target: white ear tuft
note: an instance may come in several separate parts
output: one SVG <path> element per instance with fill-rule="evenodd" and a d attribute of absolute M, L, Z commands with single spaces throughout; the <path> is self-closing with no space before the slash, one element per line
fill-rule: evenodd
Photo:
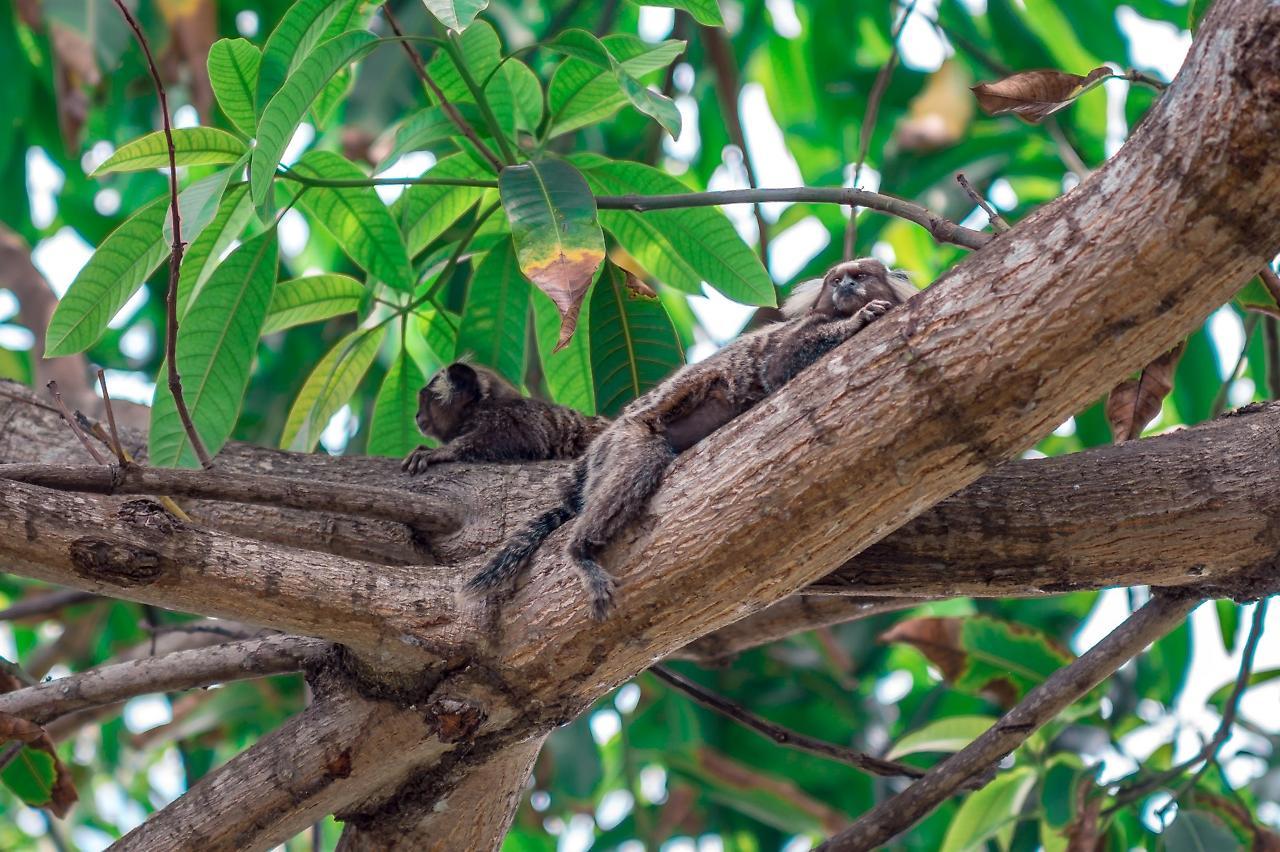
<path fill-rule="evenodd" d="M 790 294 L 781 307 L 781 311 L 787 319 L 793 319 L 810 311 L 819 298 L 824 279 L 818 278 L 806 281 L 794 286 Z"/>

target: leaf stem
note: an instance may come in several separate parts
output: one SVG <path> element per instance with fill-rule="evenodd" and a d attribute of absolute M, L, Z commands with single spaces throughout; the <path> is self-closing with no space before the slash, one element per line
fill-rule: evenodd
<path fill-rule="evenodd" d="M 471 242 L 485 221 L 501 206 L 500 202 L 495 202 L 478 214 L 466 233 L 462 237 L 457 248 L 450 257 L 436 279 L 423 296 L 415 300 L 406 308 L 406 312 L 413 311 L 420 307 L 424 302 L 432 301 L 437 291 L 448 279 L 456 268 Z"/>
<path fill-rule="evenodd" d="M 366 178 L 362 179 L 352 178 L 320 178 L 303 175 L 295 171 L 287 169 L 278 173 L 280 177 L 310 186 L 339 188 L 344 187 L 356 187 L 408 185 L 426 185 L 495 188 L 499 185 L 496 180 L 465 178 L 434 177 L 427 175 L 415 178 Z"/>
<path fill-rule="evenodd" d="M 458 71 L 461 78 L 470 91 L 502 153 L 507 165 L 515 164 L 517 159 L 483 91 L 470 72 L 460 48 L 457 34 L 450 30 L 445 46 Z"/>

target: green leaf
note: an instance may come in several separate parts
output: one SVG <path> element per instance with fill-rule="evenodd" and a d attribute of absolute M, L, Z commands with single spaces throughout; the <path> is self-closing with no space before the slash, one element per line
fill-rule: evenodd
<path fill-rule="evenodd" d="M 615 70 L 615 75 L 621 88 L 631 105 L 644 114 L 654 119 L 674 138 L 679 138 L 682 128 L 682 120 L 680 112 L 672 99 L 660 93 L 652 91 L 619 66 Z"/>
<path fill-rule="evenodd" d="M 417 255 L 442 234 L 482 197 L 486 190 L 478 187 L 430 185 L 416 184 L 409 187 L 392 205 L 391 212 L 404 236 L 410 255 Z M 489 177 L 486 168 L 464 153 L 451 156 L 441 160 L 428 172 L 429 176 L 451 178 L 480 178 Z"/>
<path fill-rule="evenodd" d="M 464 62 L 473 79 L 481 84 L 490 78 L 502 60 L 501 41 L 495 29 L 489 24 L 482 20 L 469 27 L 459 38 L 458 47 Z M 455 104 L 459 102 L 474 102 L 474 98 L 448 51 L 440 50 L 427 67 L 429 74 L 448 99 Z"/>
<path fill-rule="evenodd" d="M 367 291 L 360 281 L 347 276 L 338 274 L 319 274 L 281 282 L 276 285 L 262 331 L 263 334 L 278 332 L 295 326 L 356 312 Z"/>
<path fill-rule="evenodd" d="M 257 47 L 244 38 L 224 39 L 214 42 L 209 51 L 207 65 L 210 83 L 220 107 L 229 120 L 244 134 L 252 137 L 256 132 L 258 116 L 255 107 L 255 98 L 262 55 Z"/>
<path fill-rule="evenodd" d="M 687 11 L 698 23 L 708 26 L 725 27 L 724 21 L 718 5 L 718 0 L 632 0 L 639 5 L 645 5 L 667 7 Z"/>
<path fill-rule="evenodd" d="M 1042 682 L 1060 668 L 1075 659 L 1071 654 L 1053 644 L 1042 632 L 1024 626 L 986 617 L 965 618 L 961 631 L 960 643 L 967 655 L 968 666 L 955 682 L 956 688 L 980 691 L 990 680 L 1006 679 L 1015 686 L 1019 696 Z"/>
<path fill-rule="evenodd" d="M 907 755 L 928 752 L 942 752 L 949 753 L 959 751 L 987 730 L 998 720 L 994 717 L 979 715 L 946 717 L 930 723 L 900 738 L 886 756 L 890 760 L 895 760 Z"/>
<path fill-rule="evenodd" d="M 523 384 L 526 360 L 527 319 L 529 308 L 530 286 L 521 273 L 516 254 L 509 241 L 503 241 L 490 251 L 476 269 L 469 288 L 456 348 L 459 353 L 496 370 L 518 387 Z"/>
<path fill-rule="evenodd" d="M 341 68 L 325 85 L 311 107 L 312 119 L 318 131 L 322 132 L 328 128 L 333 120 L 338 109 L 352 89 L 355 82 L 354 68 Z"/>
<path fill-rule="evenodd" d="M 253 101 L 260 113 L 289 77 L 309 56 L 313 49 L 324 41 L 339 34 L 330 30 L 330 24 L 336 20 L 345 20 L 344 11 L 348 14 L 354 0 L 299 0 L 287 7 L 263 48 L 255 95 Z"/>
<path fill-rule="evenodd" d="M 502 71 L 506 76 L 513 97 L 516 123 L 517 128 L 533 133 L 540 126 L 545 112 L 545 97 L 541 82 L 535 72 L 526 64 L 517 58 L 509 58 L 502 66 Z"/>
<path fill-rule="evenodd" d="M 1233 852 L 1244 848 L 1234 835 L 1218 816 L 1210 811 L 1180 808 L 1174 821 L 1160 836 L 1163 841 L 1163 848 L 1169 852 Z"/>
<path fill-rule="evenodd" d="M 630 401 L 658 384 L 666 377 L 684 364 L 683 352 L 674 328 L 659 300 L 633 296 L 625 285 L 625 274 L 613 264 L 607 264 L 592 292 L 589 302 L 589 338 L 592 373 L 597 413 L 613 417 Z"/>
<path fill-rule="evenodd" d="M 176 165 L 185 166 L 235 163 L 247 150 L 245 143 L 235 136 L 225 131 L 209 127 L 172 129 Z M 167 169 L 169 165 L 168 144 L 163 131 L 156 131 L 129 142 L 118 149 L 91 173 L 90 177 L 99 177 L 108 173 L 140 171 L 151 169 Z"/>
<path fill-rule="evenodd" d="M 774 284 L 757 255 L 742 239 L 722 211 L 713 207 L 650 211 L 645 213 L 621 210 L 602 210 L 599 214 L 601 224 L 655 279 L 689 293 L 700 294 L 703 281 L 729 298 L 748 305 L 776 305 Z M 678 180 L 650 166 L 587 154 L 572 158 L 596 195 L 632 194 L 655 195 L 685 193 L 690 190 Z"/>
<path fill-rule="evenodd" d="M 579 327 L 570 343 L 557 352 L 556 347 L 560 329 L 560 317 L 553 303 L 536 289 L 532 299 L 534 310 L 536 338 L 545 381 L 554 401 L 588 414 L 595 414 L 595 402 L 591 365 L 589 304 L 586 308 L 588 315 L 585 323 L 580 320 Z"/>
<path fill-rule="evenodd" d="M 54 757 L 46 751 L 24 745 L 13 761 L 0 772 L 0 781 L 25 804 L 32 807 L 42 807 L 51 803 L 53 786 L 57 775 L 57 767 Z"/>
<path fill-rule="evenodd" d="M 1065 829 L 1077 815 L 1080 783 L 1085 773 L 1083 762 L 1077 755 L 1069 753 L 1060 753 L 1051 758 L 1043 774 L 1040 797 L 1043 808 L 1045 822 L 1052 831 L 1060 832 Z"/>
<path fill-rule="evenodd" d="M 438 365 L 450 363 L 455 359 L 456 342 L 460 319 L 440 309 L 430 308 L 414 310 L 409 337 L 411 344 L 415 349 L 415 355 L 421 362 Z"/>
<path fill-rule="evenodd" d="M 941 848 L 942 852 L 968 852 L 968 850 L 981 849 L 987 840 L 993 837 L 1006 825 L 1010 825 L 1020 811 L 1036 780 L 1035 772 L 1029 767 L 1018 767 L 998 777 L 987 786 L 969 795 L 952 818 Z"/>
<path fill-rule="evenodd" d="M 182 380 L 184 396 L 196 430 L 211 455 L 216 453 L 231 435 L 248 385 L 253 358 L 274 285 L 278 258 L 277 234 L 271 230 L 243 243 L 219 265 L 202 288 L 192 299 L 180 327 L 176 350 L 177 363 Z M 149 436 L 149 462 L 164 467 L 196 467 L 198 463 L 182 425 L 166 381 L 158 381 L 153 403 Z"/>
<path fill-rule="evenodd" d="M 378 39 L 367 31 L 359 30 L 342 34 L 321 44 L 299 65 L 265 106 L 258 127 L 258 142 L 251 156 L 251 190 L 254 203 L 260 206 L 265 202 L 277 168 L 289 142 L 307 110 L 332 76 L 339 70 L 371 51 L 377 45 Z"/>
<path fill-rule="evenodd" d="M 1240 609 L 1239 605 L 1229 600 L 1219 600 L 1215 602 L 1220 631 L 1224 648 L 1228 654 L 1234 653 L 1240 620 Z"/>
<path fill-rule="evenodd" d="M 168 249 L 162 238 L 162 223 L 169 210 L 169 197 L 165 195 L 147 204 L 108 235 L 98 247 L 57 305 L 47 330 L 46 357 L 66 355 L 84 351 L 97 342 L 112 318 L 168 255 Z"/>
<path fill-rule="evenodd" d="M 560 65 L 553 76 L 548 93 L 551 122 L 550 136 L 557 136 L 606 119 L 627 103 L 627 96 L 621 91 L 615 71 L 578 58 L 571 58 Z M 673 39 L 654 46 L 635 36 L 620 34 L 605 37 L 601 41 L 627 74 L 637 78 L 670 64 L 684 51 L 685 42 Z"/>
<path fill-rule="evenodd" d="M 457 31 L 462 31 L 471 25 L 478 13 L 488 6 L 488 0 L 424 0 L 426 7 L 445 27 Z"/>
<path fill-rule="evenodd" d="M 580 305 L 604 256 L 604 240 L 597 218 L 594 198 L 583 176 L 570 164 L 559 160 L 546 160 L 505 168 L 499 176 L 500 195 L 510 223 L 521 271 L 554 301 L 562 317 L 560 346 L 567 344 L 575 329 Z"/>
<path fill-rule="evenodd" d="M 451 141 L 460 131 L 441 106 L 433 106 L 422 109 L 406 118 L 397 128 L 392 149 L 379 165 L 378 170 L 383 171 L 410 151 L 429 150 L 441 143 Z M 466 121 L 482 136 L 488 135 L 482 116 L 476 105 L 466 102 L 453 105 Z"/>
<path fill-rule="evenodd" d="M 205 228 L 215 217 L 227 187 L 233 177 L 241 171 L 248 156 L 247 152 L 236 165 L 207 176 L 189 185 L 179 193 L 179 210 L 182 240 L 189 245 L 198 238 Z M 162 228 L 162 237 L 166 244 L 173 244 L 172 217 L 166 215 Z"/>
<path fill-rule="evenodd" d="M 232 187 L 223 198 L 214 217 L 184 253 L 178 285 L 178 315 L 180 320 L 184 317 L 190 300 L 202 287 L 216 268 L 221 257 L 241 235 L 253 215 L 253 209 L 248 193 L 248 184 L 242 183 Z"/>
<path fill-rule="evenodd" d="M 307 452 L 313 451 L 329 421 L 348 401 L 368 370 L 386 335 L 386 324 L 370 329 L 356 330 L 338 341 L 310 373 L 288 415 L 280 445 L 282 449 Z"/>
<path fill-rule="evenodd" d="M 14 351 L 0 346 L 0 379 L 7 379 L 31 386 L 34 382 L 34 366 L 31 351 Z"/>
<path fill-rule="evenodd" d="M 413 291 L 414 278 L 405 246 L 394 219 L 372 186 L 352 186 L 336 187 L 310 186 L 301 196 L 297 205 L 321 224 L 353 261 L 375 278 L 400 291 Z M 301 158 L 291 170 L 305 177 L 350 180 L 368 179 L 364 172 L 338 154 L 328 151 L 311 151 Z"/>
<path fill-rule="evenodd" d="M 605 69 L 613 69 L 618 63 L 604 44 L 592 33 L 580 28 L 570 28 L 562 31 L 543 45 L 549 49 L 570 57 L 576 57 Z"/>
<path fill-rule="evenodd" d="M 1230 681 L 1215 691 L 1207 702 L 1222 711 L 1234 688 L 1235 684 L 1235 677 Z M 1253 672 L 1249 677 L 1246 688 L 1251 688 L 1257 685 L 1280 679 L 1280 668 Z"/>
<path fill-rule="evenodd" d="M 403 457 L 423 442 L 415 419 L 418 407 L 418 392 L 426 383 L 426 379 L 405 346 L 402 345 L 384 379 L 376 399 L 370 427 L 367 451 L 369 455 Z"/>

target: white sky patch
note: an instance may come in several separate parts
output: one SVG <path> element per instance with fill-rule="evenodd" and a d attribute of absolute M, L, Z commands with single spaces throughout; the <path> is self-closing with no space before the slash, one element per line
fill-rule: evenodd
<path fill-rule="evenodd" d="M 298 256 L 305 248 L 309 239 L 309 226 L 304 217 L 295 209 L 290 209 L 281 216 L 277 231 L 281 254 L 288 259 Z"/>
<path fill-rule="evenodd" d="M 696 843 L 693 838 L 686 836 L 678 836 L 672 838 L 662 845 L 661 852 L 697 852 L 697 848 Z"/>
<path fill-rule="evenodd" d="M 804 183 L 798 164 L 788 149 L 781 129 L 771 113 L 763 86 L 757 83 L 747 83 L 742 89 L 739 106 L 742 117 L 745 139 L 761 187 L 777 187 L 800 186 Z M 763 204 L 763 212 L 768 220 L 775 221 L 790 204 L 786 202 L 778 203 Z"/>
<path fill-rule="evenodd" d="M 172 746 L 163 751 L 160 761 L 150 767 L 147 772 L 147 778 L 154 794 L 152 798 L 153 804 L 163 805 L 172 801 L 184 792 L 184 773 L 178 750 Z"/>
<path fill-rule="evenodd" d="M 662 137 L 663 150 L 666 155 L 687 164 L 696 158 L 701 148 L 701 139 L 698 125 L 699 111 L 695 99 L 685 93 L 674 97 L 674 102 L 681 116 L 681 133 L 679 139 L 674 139 L 665 132 Z"/>
<path fill-rule="evenodd" d="M 535 791 L 530 796 L 530 805 L 535 811 L 542 812 L 546 810 L 550 805 L 551 799 L 550 794 L 545 791 Z"/>
<path fill-rule="evenodd" d="M 987 10 L 987 0 L 960 0 L 961 3 L 971 15 L 978 16 L 985 15 Z"/>
<path fill-rule="evenodd" d="M 117 329 L 122 328 L 130 322 L 141 308 L 145 305 L 149 298 L 148 290 L 144 287 L 139 287 L 129 298 L 108 324 L 108 328 Z"/>
<path fill-rule="evenodd" d="M 713 172 L 707 184 L 708 191 L 717 191 L 750 188 L 747 179 L 740 152 L 733 146 L 725 146 L 722 163 Z M 723 210 L 743 240 L 749 244 L 758 243 L 758 228 L 750 205 L 741 204 L 723 206 Z"/>
<path fill-rule="evenodd" d="M 614 700 L 615 707 L 623 714 L 628 714 L 634 711 L 638 705 L 641 695 L 641 691 L 638 685 L 633 682 L 624 685 L 618 689 L 615 695 Z"/>
<path fill-rule="evenodd" d="M 153 378 L 142 372 L 108 369 L 104 371 L 110 393 L 113 399 L 120 399 L 143 405 L 150 406 L 154 395 L 155 385 Z"/>
<path fill-rule="evenodd" d="M 607 831 L 612 829 L 622 822 L 631 812 L 634 806 L 634 797 L 629 790 L 613 790 L 603 795 L 595 813 L 595 821 L 603 831 Z"/>
<path fill-rule="evenodd" d="M 61 298 L 83 266 L 87 263 L 93 252 L 93 248 L 72 228 L 64 226 L 52 236 L 40 241 L 32 250 L 32 262 L 46 279 L 56 295 Z"/>
<path fill-rule="evenodd" d="M 113 188 L 106 188 L 95 193 L 93 203 L 95 211 L 103 216 L 113 216 L 119 212 L 122 201 L 119 191 Z"/>
<path fill-rule="evenodd" d="M 114 147 L 109 141 L 99 140 L 90 147 L 81 158 L 81 168 L 86 175 L 91 173 L 114 153 Z"/>
<path fill-rule="evenodd" d="M 155 344 L 155 333 L 149 324 L 139 323 L 128 330 L 121 337 L 119 345 L 120 351 L 128 358 L 139 361 L 147 359 L 154 352 Z"/>
<path fill-rule="evenodd" d="M 64 175 L 48 156 L 42 148 L 32 147 L 26 151 L 26 181 L 32 221 L 36 228 L 41 229 L 48 227 L 54 220 L 57 210 L 55 196 L 60 192 L 64 182 Z"/>
<path fill-rule="evenodd" d="M 1131 64 L 1141 69 L 1153 71 L 1167 81 L 1172 80 L 1181 66 L 1191 43 L 1191 34 L 1170 23 L 1151 20 L 1140 15 L 1130 7 L 1122 6 L 1116 11 L 1116 21 L 1121 33 L 1128 39 Z"/>
<path fill-rule="evenodd" d="M 674 26 L 675 14 L 672 8 L 649 6 L 642 6 L 639 11 L 638 33 L 643 40 L 653 43 L 659 42 L 668 37 Z"/>
<path fill-rule="evenodd" d="M 696 73 L 693 67 L 687 62 L 680 62 L 675 65 L 672 80 L 676 91 L 682 93 L 687 94 L 691 92 L 696 78 Z"/>
<path fill-rule="evenodd" d="M 1119 150 L 1128 135 L 1128 127 L 1125 106 L 1130 86 L 1128 81 L 1116 78 L 1112 78 L 1105 81 L 1103 85 L 1107 101 L 1106 114 L 1106 127 L 1104 143 L 1105 156 L 1110 158 Z"/>
<path fill-rule="evenodd" d="M 1070 417 L 1053 431 L 1053 435 L 1061 437 L 1068 437 L 1074 435 L 1077 429 L 1076 422 L 1074 417 Z"/>
<path fill-rule="evenodd" d="M 133 733 L 138 733 L 172 721 L 172 716 L 169 704 L 163 697 L 155 695 L 148 695 L 130 699 L 125 705 L 123 716 L 126 727 Z"/>
<path fill-rule="evenodd" d="M 621 717 L 615 710 L 604 709 L 594 713 L 590 716 L 589 725 L 593 738 L 598 745 L 604 745 L 620 733 L 621 729 Z"/>
<path fill-rule="evenodd" d="M 801 35 L 802 25 L 796 13 L 793 0 L 766 0 L 766 5 L 774 28 L 778 35 L 788 39 L 793 39 Z"/>
<path fill-rule="evenodd" d="M 871 251 L 871 256 L 879 260 L 888 267 L 892 267 L 897 262 L 896 253 L 890 243 L 881 240 L 873 244 Z"/>
<path fill-rule="evenodd" d="M 257 35 L 260 27 L 260 21 L 257 13 L 250 10 L 245 10 L 237 13 L 235 17 L 235 25 L 237 30 L 243 37 L 251 39 Z"/>
<path fill-rule="evenodd" d="M 569 821 L 568 826 L 558 839 L 557 846 L 557 852 L 586 852 L 592 845 L 595 833 L 595 824 L 592 818 L 585 814 L 575 814 Z"/>
<path fill-rule="evenodd" d="M 786 282 L 795 278 L 808 263 L 830 243 L 830 233 L 826 226 L 815 216 L 808 216 L 778 235 L 771 241 L 769 263 L 769 271 L 775 281 Z"/>
<path fill-rule="evenodd" d="M 722 344 L 735 337 L 745 325 L 756 309 L 752 306 L 740 304 L 729 299 L 704 283 L 702 296 L 688 296 L 688 304 L 703 328 L 714 341 Z"/>
<path fill-rule="evenodd" d="M 667 775 L 664 769 L 655 765 L 649 765 L 641 769 L 639 776 L 641 794 L 648 803 L 658 804 L 665 802 L 667 795 Z"/>
<path fill-rule="evenodd" d="M 971 210 L 958 224 L 962 227 L 974 230 L 983 230 L 990 224 L 990 216 L 980 207 L 975 206 Z"/>
<path fill-rule="evenodd" d="M 947 57 L 953 54 L 953 50 L 938 30 L 928 21 L 937 17 L 938 0 L 918 0 L 910 17 L 903 27 L 899 40 L 899 53 L 904 66 L 918 71 L 931 72 L 938 70 Z"/>
<path fill-rule="evenodd" d="M 877 681 L 874 691 L 877 701 L 884 705 L 891 705 L 905 698 L 912 690 L 914 681 L 910 673 L 903 670 L 896 670 Z"/>
<path fill-rule="evenodd" d="M 1242 377 L 1232 383 L 1228 391 L 1228 402 L 1233 408 L 1245 405 L 1252 401 L 1256 392 L 1256 386 L 1254 381 L 1247 377 Z"/>
<path fill-rule="evenodd" d="M 310 123 L 304 122 L 298 126 L 290 140 L 281 159 L 281 164 L 287 167 L 293 165 L 302 155 L 314 140 L 316 135 L 314 127 Z"/>
<path fill-rule="evenodd" d="M 182 129 L 191 128 L 199 126 L 199 115 L 195 107 L 189 104 L 184 104 L 174 111 L 173 116 L 172 127 Z"/>
<path fill-rule="evenodd" d="M 812 843 L 807 837 L 801 836 L 794 836 L 782 846 L 780 852 L 807 852 L 812 849 Z"/>
<path fill-rule="evenodd" d="M 0 289 L 0 321 L 5 321 L 15 316 L 18 310 L 19 306 L 17 298 L 10 290 L 4 289 Z"/>
<path fill-rule="evenodd" d="M 320 437 L 320 442 L 331 455 L 341 454 L 345 449 L 350 439 L 357 431 L 359 424 L 358 418 L 354 416 L 350 405 L 345 405 L 331 417 Z"/>
<path fill-rule="evenodd" d="M 374 177 L 385 178 L 414 178 L 422 175 L 435 165 L 437 159 L 432 153 L 425 151 L 418 151 L 408 153 L 401 157 L 389 168 L 377 173 Z M 407 185 L 389 185 L 375 187 L 376 192 L 384 204 L 390 205 L 407 189 Z"/>
<path fill-rule="evenodd" d="M 1019 199 L 1011 184 L 1005 178 L 998 178 L 990 184 L 988 191 L 988 199 L 995 207 L 1005 211 L 1011 210 L 1017 206 Z"/>
<path fill-rule="evenodd" d="M 1245 344 L 1243 324 L 1238 315 L 1229 307 L 1224 306 L 1213 313 L 1208 322 L 1208 332 L 1218 353 L 1220 378 L 1226 379 L 1228 374 L 1234 367 Z"/>
<path fill-rule="evenodd" d="M 114 842 L 115 838 L 103 831 L 89 826 L 78 826 L 71 831 L 71 837 L 80 852 L 99 852 L 108 848 Z M 19 825 L 22 826 L 22 817 L 29 814 L 35 822 L 36 830 L 27 832 L 35 836 L 44 836 L 46 832 L 43 820 L 35 811 L 24 810 L 19 813 Z"/>
<path fill-rule="evenodd" d="M 1129 616 L 1130 611 L 1127 593 L 1122 589 L 1108 589 L 1101 592 L 1096 600 L 1093 608 L 1085 620 L 1078 628 L 1070 643 L 1071 648 L 1077 655 L 1082 654 L 1096 644 Z"/>
<path fill-rule="evenodd" d="M 0 325 L 0 347 L 13 351 L 28 351 L 34 344 L 34 334 L 25 327 L 14 325 Z"/>

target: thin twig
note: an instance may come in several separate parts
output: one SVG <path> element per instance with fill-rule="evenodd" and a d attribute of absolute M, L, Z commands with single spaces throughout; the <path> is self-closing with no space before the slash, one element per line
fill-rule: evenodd
<path fill-rule="evenodd" d="M 516 164 L 516 156 L 504 134 L 502 126 L 493 112 L 484 91 L 471 73 L 460 45 L 460 38 L 456 32 L 450 30 L 444 43 L 460 77 L 469 90 L 498 145 L 506 165 Z"/>
<path fill-rule="evenodd" d="M 401 44 L 409 58 L 418 76 L 449 118 L 464 136 L 475 146 L 477 150 L 498 172 L 505 166 L 502 161 L 480 138 L 477 132 L 461 114 L 431 77 L 418 54 L 408 42 L 402 40 Z M 389 3 L 384 3 L 381 8 L 384 17 L 397 37 L 404 39 L 404 34 L 390 8 Z"/>
<path fill-rule="evenodd" d="M 123 466 L 127 466 L 129 461 L 123 449 L 118 432 L 111 399 L 108 390 L 104 370 L 98 368 L 97 375 L 102 392 L 110 431 L 111 447 L 119 463 Z"/>
<path fill-rule="evenodd" d="M 278 176 L 309 186 L 322 187 L 335 187 L 398 186 L 410 184 L 433 186 L 452 186 L 486 188 L 498 188 L 497 180 L 487 179 L 435 177 L 429 174 L 410 179 L 394 177 L 386 178 L 327 178 L 306 176 L 289 169 L 278 172 Z"/>
<path fill-rule="evenodd" d="M 34 595 L 23 598 L 0 612 L 0 622 L 4 622 L 39 617 L 50 617 L 66 607 L 98 598 L 94 593 L 70 589 L 60 589 L 44 594 Z"/>
<path fill-rule="evenodd" d="M 858 155 L 851 179 L 852 184 L 856 187 L 867 157 L 871 137 L 877 121 L 879 107 L 899 58 L 899 38 L 916 5 L 916 0 L 911 0 L 902 13 L 890 34 L 891 53 L 878 72 L 869 95 L 867 106 L 859 130 L 859 144 Z M 843 257 L 848 258 L 854 257 L 857 235 L 857 207 L 849 207 L 849 221 L 846 228 Z"/>
<path fill-rule="evenodd" d="M 485 221 L 502 205 L 498 200 L 479 213 L 467 231 L 460 240 L 458 246 L 448 259 L 444 267 L 435 280 L 421 298 L 411 303 L 410 310 L 415 310 L 424 303 L 433 300 L 437 292 L 447 281 L 460 262 L 471 242 Z"/>
<path fill-rule="evenodd" d="M 1124 79 L 1137 84 L 1145 85 L 1158 91 L 1163 91 L 1167 89 L 1169 84 L 1136 69 L 1131 68 L 1124 75 L 1119 75 L 1121 79 Z"/>
<path fill-rule="evenodd" d="M 1262 282 L 1275 302 L 1280 306 L 1280 276 L 1269 265 L 1265 265 L 1258 274 Z"/>
<path fill-rule="evenodd" d="M 963 782 L 991 767 L 1022 744 L 1038 729 L 1091 690 L 1153 642 L 1181 623 L 1200 601 L 1193 597 L 1161 591 L 1094 647 L 1029 692 L 1014 708 L 965 748 L 941 762 L 903 792 L 884 801 L 818 848 L 830 852 L 879 848 L 914 825 L 957 791 Z"/>
<path fill-rule="evenodd" d="M 1260 314 L 1275 319 L 1280 319 L 1280 308 L 1259 304 L 1242 304 L 1241 307 L 1244 311 Z"/>
<path fill-rule="evenodd" d="M 54 400 L 60 415 L 74 434 L 97 463 L 101 465 L 107 464 L 106 460 L 89 441 L 87 437 L 80 428 L 67 406 L 60 393 L 56 381 L 51 380 L 47 386 Z"/>
<path fill-rule="evenodd" d="M 17 402 L 26 404 L 52 412 L 61 415 L 61 413 L 57 408 L 30 397 L 0 389 L 0 396 Z"/>
<path fill-rule="evenodd" d="M 1092 171 L 1087 165 L 1066 136 L 1055 116 L 1050 116 L 1043 124 L 1056 146 L 1060 158 L 1065 166 L 1076 175 L 1082 182 Z"/>
<path fill-rule="evenodd" d="M 167 362 L 168 384 L 182 426 L 201 465 L 208 470 L 212 465 L 212 461 L 196 429 L 185 401 L 176 358 L 176 344 L 178 333 L 177 292 L 184 247 L 182 240 L 178 196 L 178 178 L 176 168 L 176 153 L 170 121 L 166 90 L 159 74 L 148 42 L 138 23 L 122 0 L 114 0 L 115 4 L 131 29 L 144 53 L 159 101 L 164 134 L 168 151 L 172 243 L 166 304 L 167 318 L 165 353 Z"/>
<path fill-rule="evenodd" d="M 1009 224 L 995 208 L 972 186 L 963 173 L 957 173 L 956 178 L 958 183 L 965 192 L 987 215 L 994 231 L 999 234 L 1006 232 L 1010 229 Z"/>
<path fill-rule="evenodd" d="M 1256 327 L 1262 316 L 1256 313 L 1252 313 L 1246 316 L 1243 324 L 1244 338 L 1241 350 L 1236 362 L 1232 369 L 1223 380 L 1211 406 L 1211 414 L 1215 417 L 1221 414 L 1226 408 L 1230 387 L 1239 376 L 1247 359 L 1249 342 Z"/>
<path fill-rule="evenodd" d="M 801 734 L 769 721 L 740 705 L 706 689 L 665 666 L 658 665 L 649 670 L 654 676 L 684 693 L 696 702 L 741 724 L 778 744 L 844 763 L 867 773 L 880 776 L 918 778 L 924 775 L 924 770 L 898 762 L 877 758 L 864 753 Z"/>

